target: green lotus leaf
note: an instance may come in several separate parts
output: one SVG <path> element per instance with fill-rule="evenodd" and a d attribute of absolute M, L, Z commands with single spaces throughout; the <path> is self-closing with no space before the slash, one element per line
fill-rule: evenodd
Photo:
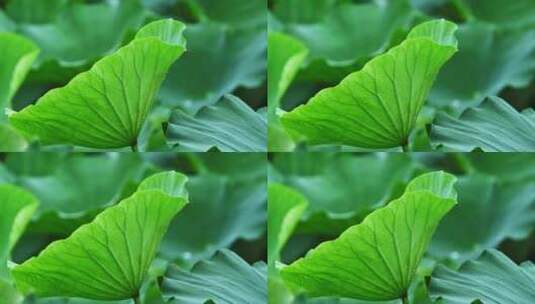
<path fill-rule="evenodd" d="M 210 20 L 227 24 L 231 26 L 248 27 L 254 27 L 258 26 L 265 27 L 266 21 L 267 2 L 264 0 L 252 0 L 248 1 L 236 0 L 194 0 L 200 10 L 203 17 Z"/>
<path fill-rule="evenodd" d="M 167 130 L 168 143 L 178 146 L 178 149 L 185 151 L 208 151 L 214 147 L 223 152 L 261 152 L 266 151 L 267 131 L 267 123 L 265 115 L 254 111 L 247 104 L 237 97 L 230 95 L 225 95 L 218 103 L 212 106 L 207 106 L 201 109 L 195 116 L 191 116 L 180 110 L 174 111 L 171 116 Z"/>
<path fill-rule="evenodd" d="M 286 133 L 282 126 L 276 113 L 280 100 L 289 86 L 308 54 L 308 51 L 302 43 L 290 36 L 281 33 L 273 32 L 268 33 L 268 110 L 269 132 L 268 143 L 269 151 L 283 151 L 292 150 L 294 145 L 292 141 Z"/>
<path fill-rule="evenodd" d="M 18 133 L 11 125 L 4 123 L 0 123 L 0 151 L 5 152 L 19 152 L 23 151 L 28 147 L 28 143 L 21 134 Z"/>
<path fill-rule="evenodd" d="M 14 95 L 24 80 L 39 52 L 39 50 L 33 42 L 16 34 L 5 32 L 0 33 L 0 48 L 2 51 L 2 56 L 0 56 L 0 122 L 5 120 L 4 108 L 11 108 L 11 100 Z"/>
<path fill-rule="evenodd" d="M 159 96 L 163 103 L 171 108 L 180 107 L 192 114 L 203 106 L 213 104 L 219 100 L 223 95 L 232 93 L 239 86 L 250 87 L 258 86 L 265 79 L 266 49 L 267 45 L 265 25 L 261 27 L 247 28 L 232 28 L 219 23 L 209 22 L 203 22 L 193 25 L 189 25 L 185 32 L 185 36 L 188 42 L 188 52 L 178 61 L 172 67 L 161 89 Z"/>
<path fill-rule="evenodd" d="M 92 63 L 99 58 L 112 52 L 120 46 L 128 31 L 139 28 L 146 17 L 146 13 L 137 1 L 105 1 L 101 3 L 84 4 L 80 3 L 61 3 L 67 1 L 33 0 L 25 0 L 16 5 L 23 9 L 17 10 L 17 14 L 24 14 L 20 18 L 26 19 L 19 25 L 17 31 L 34 41 L 43 51 L 38 61 L 39 65 L 45 64 L 58 65 L 57 69 L 67 69 Z"/>
<path fill-rule="evenodd" d="M 35 220 L 30 227 L 32 231 L 68 235 L 79 225 L 88 221 L 104 208 L 118 201 L 121 197 L 121 193 L 128 182 L 140 180 L 147 171 L 147 165 L 142 162 L 139 155 L 131 154 L 114 153 L 101 155 L 93 155 L 27 152 L 7 155 L 6 168 L 15 175 L 14 183 L 26 189 L 37 197 L 41 203 L 35 216 Z"/>
<path fill-rule="evenodd" d="M 417 268 L 436 228 L 442 217 L 456 204 L 455 195 L 452 186 L 456 177 L 442 172 L 432 172 L 418 177 L 411 182 L 403 196 L 389 203 L 386 207 L 376 210 L 364 219 L 362 223 L 351 227 L 340 235 L 336 240 L 324 242 L 311 251 L 307 255 L 281 270 L 281 275 L 289 287 L 296 291 L 303 290 L 312 296 L 335 296 L 353 298 L 364 300 L 391 300 L 405 297 L 409 286 L 413 280 Z"/>
<path fill-rule="evenodd" d="M 507 27 L 524 27 L 535 26 L 535 6 L 531 0 L 517 0 L 513 1 L 503 0 L 488 0 L 484 1 L 474 0 L 462 0 L 460 4 L 464 4 L 465 14 L 469 15 L 469 17 Z"/>
<path fill-rule="evenodd" d="M 380 4 L 374 2 L 357 4 L 329 1 L 280 1 L 279 6 L 275 6 L 275 13 L 283 22 L 283 31 L 302 41 L 311 52 L 306 64 L 307 68 L 300 73 L 300 78 L 308 80 L 317 80 L 329 83 L 339 82 L 344 76 L 358 68 L 374 56 L 383 52 L 389 47 L 391 41 L 408 27 L 413 15 L 413 11 L 406 0 L 390 1 Z M 353 31 L 347 30 L 352 28 L 360 30 Z M 288 11 L 282 12 L 283 8 Z"/>
<path fill-rule="evenodd" d="M 477 107 L 470 108 L 461 114 L 459 118 L 455 118 L 443 113 L 439 113 L 432 126 L 431 138 L 433 143 L 437 146 L 441 146 L 448 150 L 468 152 L 478 148 L 487 152 L 524 152 L 535 151 L 535 113 L 532 108 L 520 113 L 504 100 L 498 97 L 490 97 Z"/>
<path fill-rule="evenodd" d="M 69 0 L 9 0 L 6 6 L 6 12 L 9 17 L 18 23 L 33 24 L 39 24 L 52 22 L 66 5 Z"/>
<path fill-rule="evenodd" d="M 38 206 L 38 201 L 32 194 L 18 187 L 8 184 L 0 184 L 0 270 L 0 280 L 8 277 L 7 261 L 10 255 L 10 252 L 23 232 L 27 224 L 30 220 L 34 212 Z"/>
<path fill-rule="evenodd" d="M 308 54 L 308 49 L 299 41 L 283 33 L 271 32 L 268 35 L 268 101 L 269 115 L 275 115 L 275 109 L 279 106 L 279 102 L 288 87 Z"/>
<path fill-rule="evenodd" d="M 280 184 L 270 184 L 268 188 L 268 262 L 270 267 L 274 266 L 274 262 L 279 259 L 279 255 L 284 245 L 291 235 L 294 229 L 297 225 L 303 212 L 306 208 L 308 204 L 307 199 L 298 192 L 290 188 Z"/>
<path fill-rule="evenodd" d="M 406 155 L 391 153 L 383 155 L 361 155 L 357 157 L 349 154 L 323 153 L 294 153 L 276 155 L 273 161 L 274 167 L 280 174 L 280 178 L 275 180 L 299 191 L 308 199 L 309 205 L 302 218 L 299 228 L 299 232 L 308 233 L 318 233 L 324 235 L 337 235 L 349 227 L 359 222 L 367 215 L 374 210 L 385 205 L 388 201 L 400 195 L 408 181 L 422 168 Z"/>
<path fill-rule="evenodd" d="M 171 220 L 188 202 L 182 191 L 186 179 L 182 174 L 171 172 L 162 172 L 147 179 L 133 195 L 101 213 L 90 223 L 79 228 L 69 238 L 52 243 L 36 257 L 30 259 L 11 270 L 18 289 L 25 293 L 33 293 L 42 297 L 61 296 L 80 297 L 98 300 L 117 300 L 137 297 L 141 284 Z"/>
<path fill-rule="evenodd" d="M 7 31 L 9 32 L 14 31 L 16 26 L 14 22 L 7 16 L 3 10 L 0 10 L 0 31 Z"/>
<path fill-rule="evenodd" d="M 428 252 L 433 256 L 439 258 L 449 258 L 459 261 L 463 261 L 478 256 L 484 249 L 496 247 L 503 241 L 507 239 L 521 240 L 527 238 L 535 226 L 535 219 L 533 215 L 535 208 L 535 183 L 530 181 L 522 182 L 504 182 L 495 177 L 484 175 L 471 175 L 459 179 L 456 188 L 459 193 L 459 199 L 460 205 L 449 213 L 441 222 L 435 233 Z M 475 217 L 478 221 L 472 221 Z"/>
<path fill-rule="evenodd" d="M 338 0 L 321 0 L 311 1 L 289 0 L 273 0 L 273 10 L 278 19 L 286 23 L 299 23 L 304 24 L 318 22 L 325 16 L 325 12 L 327 12 L 334 7 Z"/>
<path fill-rule="evenodd" d="M 267 272 L 265 263 L 261 262 L 251 266 L 236 254 L 229 250 L 224 249 L 216 253 L 210 260 L 202 261 L 195 265 L 192 270 L 188 271 L 182 270 L 176 266 L 171 266 L 163 280 L 162 286 L 164 297 L 170 298 L 170 303 L 182 304 L 215 303 L 267 303 Z"/>
<path fill-rule="evenodd" d="M 382 149 L 407 145 L 409 135 L 414 126 L 427 95 L 440 68 L 456 51 L 456 43 L 454 35 L 456 25 L 443 19 L 423 23 L 413 28 L 404 42 L 367 63 L 362 70 L 349 75 L 339 85 L 321 91 L 307 103 L 282 116 L 282 122 L 290 134 L 297 138 L 303 137 L 312 144 L 340 144 L 368 148 Z"/>
<path fill-rule="evenodd" d="M 50 91 L 37 101 L 37 105 L 31 105 L 19 112 L 11 115 L 10 120 L 14 126 L 31 136 L 38 136 L 44 144 L 70 144 L 87 147 L 108 149 L 130 146 L 135 147 L 141 127 L 151 108 L 159 86 L 165 77 L 168 68 L 185 51 L 185 41 L 182 37 L 184 24 L 168 19 L 156 21 L 147 25 L 140 30 L 132 42 L 115 53 L 99 61 L 87 72 L 80 74 L 64 87 Z"/>
<path fill-rule="evenodd" d="M 460 26 L 456 35 L 459 42 L 459 51 L 441 70 L 429 95 L 429 100 L 433 105 L 444 106 L 450 105 L 454 100 L 470 105 L 479 101 L 488 96 L 496 95 L 507 86 L 518 87 L 527 86 L 533 77 L 535 69 L 535 30 L 505 30 L 487 23 L 469 22 Z"/>
<path fill-rule="evenodd" d="M 442 298 L 440 303 L 449 304 L 486 303 L 506 303 L 531 304 L 535 298 L 535 291 L 533 287 L 535 284 L 535 265 L 531 262 L 526 262 L 518 266 L 505 255 L 497 250 L 487 250 L 477 260 L 469 261 L 462 265 L 459 270 L 455 270 L 449 269 L 440 264 L 433 273 L 430 284 L 430 288 L 432 296 Z"/>
<path fill-rule="evenodd" d="M 160 249 L 160 255 L 166 259 L 176 261 L 178 265 L 190 266 L 200 260 L 207 259 L 218 250 L 229 246 L 238 239 L 244 239 L 249 240 L 258 238 L 266 230 L 266 207 L 265 203 L 267 198 L 265 176 L 251 177 L 241 180 L 232 177 L 213 174 L 203 174 L 192 178 L 188 183 L 188 189 L 191 205 L 177 216 L 170 226 Z M 203 229 L 194 229 L 190 227 L 203 227 Z M 242 159 L 248 156 L 241 155 Z"/>

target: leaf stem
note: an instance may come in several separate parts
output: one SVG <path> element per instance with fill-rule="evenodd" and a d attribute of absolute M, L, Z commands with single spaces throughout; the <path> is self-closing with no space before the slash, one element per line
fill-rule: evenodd
<path fill-rule="evenodd" d="M 134 152 L 138 152 L 137 141 L 135 144 L 134 142 L 131 146 L 132 151 Z"/>
<path fill-rule="evenodd" d="M 410 150 L 408 142 L 404 144 L 401 146 L 403 152 L 410 152 Z"/>
<path fill-rule="evenodd" d="M 402 303 L 405 304 L 409 304 L 409 302 L 407 294 L 404 294 L 402 297 Z"/>
<path fill-rule="evenodd" d="M 139 296 L 135 296 L 134 298 L 133 296 L 134 304 L 141 304 L 141 301 Z"/>

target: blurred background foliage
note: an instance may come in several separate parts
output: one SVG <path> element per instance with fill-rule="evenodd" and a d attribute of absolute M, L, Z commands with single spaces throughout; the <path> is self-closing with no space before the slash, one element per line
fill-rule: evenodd
<path fill-rule="evenodd" d="M 425 172 L 443 170 L 457 176 L 458 204 L 440 223 L 425 257 L 418 270 L 418 278 L 410 291 L 415 303 L 427 303 L 427 293 L 424 281 L 439 263 L 455 269 L 464 262 L 478 257 L 484 249 L 497 248 L 517 263 L 535 260 L 535 155 L 527 153 L 472 153 L 468 154 L 458 153 L 338 153 L 332 152 L 302 153 L 272 153 L 269 166 L 269 183 L 282 183 L 306 197 L 308 204 L 281 254 L 281 262 L 288 265 L 322 242 L 336 238 L 349 227 L 359 223 L 370 213 L 402 195 L 406 185 L 412 178 Z M 298 297 L 293 303 L 341 303 L 354 304 L 371 302 L 321 298 L 312 300 Z M 270 287 L 270 296 L 279 296 L 282 287 Z"/>
<path fill-rule="evenodd" d="M 36 255 L 54 240 L 64 239 L 80 226 L 91 221 L 98 213 L 133 193 L 144 178 L 157 172 L 171 170 L 184 173 L 189 177 L 187 187 L 191 202 L 172 222 L 162 244 L 152 271 L 158 273 L 165 272 L 166 264 L 177 264 L 181 271 L 190 269 L 199 262 L 210 260 L 220 249 L 231 249 L 250 264 L 266 261 L 266 176 L 267 160 L 265 154 L 255 153 L 228 154 L 216 153 L 187 154 L 167 153 L 63 153 L 29 152 L 23 153 L 0 154 L 0 184 L 10 184 L 20 186 L 36 196 L 40 204 L 25 232 L 11 253 L 12 261 L 18 264 Z M 58 299 L 37 301 L 37 303 L 68 303 Z M 143 303 L 161 303 L 147 300 Z M 228 279 L 233 279 L 230 273 Z"/>
<path fill-rule="evenodd" d="M 236 95 L 255 111 L 267 106 L 266 79 L 266 2 L 262 0 L 245 1 L 235 0 L 62 0 L 1 0 L 0 5 L 0 32 L 12 32 L 32 40 L 41 51 L 30 72 L 12 101 L 12 109 L 17 111 L 32 103 L 51 89 L 65 86 L 75 75 L 87 70 L 98 60 L 127 44 L 142 26 L 156 19 L 173 18 L 186 23 L 187 52 L 172 66 L 159 93 L 157 101 L 146 123 L 140 142 L 142 149 L 153 151 L 176 149 L 193 151 L 190 147 L 176 148 L 179 144 L 177 138 L 167 141 L 164 135 L 172 112 L 183 113 L 193 116 L 204 107 L 216 104 L 224 111 L 226 106 L 216 103 L 226 94 Z M 5 128 L 0 127 L 0 137 Z M 211 118 L 197 118 L 203 121 Z"/>
<path fill-rule="evenodd" d="M 477 106 L 486 96 L 499 95 L 519 111 L 535 106 L 535 85 L 533 78 L 535 71 L 535 3 L 530 0 L 493 0 L 489 1 L 469 0 L 324 0 L 311 1 L 291 0 L 269 0 L 269 12 L 268 23 L 269 31 L 283 33 L 303 43 L 308 53 L 294 79 L 289 86 L 279 105 L 282 110 L 289 111 L 306 102 L 323 88 L 334 86 L 350 73 L 361 69 L 369 60 L 401 42 L 413 26 L 429 19 L 444 18 L 458 24 L 459 51 L 441 70 L 418 120 L 417 127 L 411 136 L 411 145 L 414 151 L 428 151 L 433 149 L 428 135 L 431 123 L 439 112 L 447 113 L 456 117 L 469 107 Z M 346 150 L 348 147 L 332 146 L 307 146 L 305 142 L 296 146 L 286 143 L 286 150 Z M 269 141 L 277 143 L 285 142 L 284 135 L 273 131 Z M 276 124 L 270 117 L 270 127 Z M 279 147 L 269 151 L 281 151 Z"/>

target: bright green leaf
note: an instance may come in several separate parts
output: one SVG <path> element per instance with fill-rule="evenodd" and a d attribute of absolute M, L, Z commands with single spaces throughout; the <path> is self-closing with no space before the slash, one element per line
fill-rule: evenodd
<path fill-rule="evenodd" d="M 265 115 L 256 112 L 250 108 L 247 104 L 237 97 L 230 95 L 226 95 L 218 103 L 212 106 L 207 106 L 201 109 L 195 116 L 191 116 L 180 110 L 174 111 L 171 116 L 167 130 L 168 143 L 177 145 L 179 150 L 186 151 L 208 151 L 214 147 L 223 152 L 261 152 L 266 151 L 267 131 L 267 120 Z"/>
<path fill-rule="evenodd" d="M 391 300 L 403 297 L 413 279 L 417 267 L 440 220 L 456 203 L 451 187 L 455 180 L 454 176 L 441 172 L 435 172 L 422 175 L 413 180 L 402 197 L 393 201 L 383 208 L 377 210 L 364 219 L 363 222 L 348 229 L 335 240 L 322 243 L 303 258 L 282 269 L 281 274 L 288 286 L 297 291 L 303 290 L 312 296 L 337 296 L 368 300 Z M 427 189 L 423 185 L 433 186 Z M 447 192 L 447 196 L 440 196 Z M 438 185 L 445 187 L 434 187 Z"/>
<path fill-rule="evenodd" d="M 456 52 L 456 43 L 453 35 L 456 29 L 455 24 L 444 20 L 436 20 L 417 25 L 409 34 L 406 40 L 386 53 L 371 60 L 362 70 L 349 75 L 336 87 L 322 90 L 305 105 L 300 106 L 282 117 L 282 122 L 292 136 L 305 138 L 312 144 L 341 144 L 369 148 L 381 149 L 406 145 L 411 131 L 440 67 Z"/>
<path fill-rule="evenodd" d="M 142 28 L 131 43 L 113 54 L 99 61 L 87 72 L 78 75 L 65 87 L 50 91 L 39 100 L 36 105 L 31 105 L 19 112 L 11 115 L 10 119 L 14 126 L 31 136 L 38 136 L 43 143 L 50 144 L 68 143 L 80 146 L 109 149 L 136 145 L 138 134 L 151 108 L 158 89 L 172 63 L 181 55 L 185 48 L 185 42 L 181 35 L 185 25 L 179 22 L 168 19 L 153 22 Z"/>
<path fill-rule="evenodd" d="M 262 262 L 250 266 L 236 254 L 228 250 L 222 250 L 209 260 L 200 262 L 194 266 L 191 271 L 184 271 L 175 266 L 171 266 L 163 280 L 162 286 L 165 296 L 171 299 L 170 303 L 185 304 L 213 303 L 218 304 L 245 303 L 256 304 L 267 303 L 267 266 Z"/>
<path fill-rule="evenodd" d="M 307 199 L 298 192 L 290 188 L 280 184 L 270 184 L 268 188 L 268 263 L 270 267 L 274 266 L 274 262 L 279 259 L 279 255 L 284 245 L 289 238 L 300 219 L 301 215 L 308 205 Z"/>
<path fill-rule="evenodd" d="M 138 191 L 115 206 L 109 208 L 97 216 L 94 221 L 79 228 L 67 239 L 55 242 L 50 245 L 36 257 L 30 259 L 12 270 L 18 289 L 26 293 L 34 293 L 41 297 L 60 296 L 82 297 L 99 300 L 117 300 L 136 297 L 142 282 L 169 224 L 173 218 L 187 203 L 187 198 L 183 197 L 183 189 L 186 179 L 182 174 L 171 172 L 163 172 L 150 177 L 141 184 Z"/>
<path fill-rule="evenodd" d="M 283 151 L 293 149 L 293 143 L 283 128 L 276 113 L 281 98 L 297 73 L 301 65 L 308 54 L 308 51 L 302 43 L 290 36 L 281 33 L 271 32 L 268 35 L 268 111 L 269 131 L 268 146 L 270 151 Z"/>
<path fill-rule="evenodd" d="M 4 123 L 0 123 L 0 151 L 5 152 L 21 152 L 25 150 L 28 146 L 27 141 L 12 127 L 8 124 Z"/>
<path fill-rule="evenodd" d="M 437 146 L 441 146 L 448 150 L 469 152 L 478 148 L 487 152 L 524 152 L 535 151 L 535 116 L 532 108 L 520 113 L 515 110 L 512 106 L 502 99 L 498 97 L 488 97 L 482 104 L 477 107 L 467 109 L 459 118 L 455 118 L 443 113 L 439 113 L 432 126 L 431 140 Z"/>
<path fill-rule="evenodd" d="M 4 108 L 11 108 L 11 99 L 22 83 L 39 53 L 37 46 L 31 41 L 18 35 L 11 33 L 4 32 L 0 34 L 0 48 L 2 51 L 2 56 L 0 56 L 0 122 L 5 120 Z M 0 135 L 0 142 L 3 138 Z"/>
<path fill-rule="evenodd" d="M 7 184 L 0 184 L 0 280 L 7 278 L 8 274 L 7 263 L 11 250 L 23 232 L 27 224 L 30 220 L 34 212 L 38 206 L 38 202 L 35 197 L 23 189 Z"/>
<path fill-rule="evenodd" d="M 431 280 L 431 292 L 432 296 L 443 299 L 440 303 L 449 304 L 460 304 L 473 303 L 477 300 L 481 303 L 502 303 L 531 304 L 535 298 L 535 265 L 531 262 L 527 262 L 518 266 L 505 255 L 497 250 L 487 250 L 476 260 L 467 262 L 457 271 L 449 269 L 441 265 L 434 271 Z"/>
<path fill-rule="evenodd" d="M 270 32 L 268 36 L 268 101 L 269 115 L 274 115 L 280 100 L 283 95 L 298 71 L 302 63 L 308 54 L 307 48 L 299 41 L 287 35 L 280 33 Z"/>

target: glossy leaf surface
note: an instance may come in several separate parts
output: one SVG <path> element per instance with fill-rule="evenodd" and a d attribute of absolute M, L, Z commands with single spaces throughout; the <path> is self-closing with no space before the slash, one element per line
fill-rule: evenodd
<path fill-rule="evenodd" d="M 453 188 L 455 177 L 442 172 L 434 172 L 419 176 L 410 183 L 404 195 L 366 217 L 363 222 L 348 229 L 335 240 L 322 243 L 303 258 L 282 269 L 281 274 L 288 286 L 297 291 L 302 289 L 312 296 L 336 296 L 368 300 L 392 300 L 404 296 L 415 274 L 416 269 L 430 241 L 434 231 L 442 218 L 456 203 L 456 194 Z"/>
<path fill-rule="evenodd" d="M 115 148 L 136 145 L 138 134 L 151 108 L 158 89 L 171 65 L 185 50 L 185 41 L 182 35 L 184 24 L 168 19 L 153 22 L 141 29 L 132 42 L 115 53 L 99 61 L 87 72 L 78 75 L 64 87 L 50 91 L 39 100 L 36 105 L 31 105 L 19 112 L 11 115 L 10 120 L 14 126 L 31 136 L 38 136 L 44 144 L 70 144 L 94 148 Z"/>
<path fill-rule="evenodd" d="M 366 64 L 362 70 L 349 75 L 339 85 L 321 91 L 306 104 L 298 107 L 282 117 L 282 123 L 295 138 L 302 137 L 312 144 L 341 144 L 369 148 L 388 148 L 405 145 L 427 95 L 440 68 L 456 51 L 456 41 L 454 34 L 456 27 L 453 23 L 442 20 L 435 20 L 418 25 L 410 32 L 406 40 L 386 53 L 375 58 Z"/>
<path fill-rule="evenodd" d="M 107 209 L 96 217 L 94 221 L 77 229 L 69 238 L 52 243 L 37 256 L 14 268 L 12 273 L 20 290 L 26 293 L 32 292 L 40 296 L 62 296 L 81 297 L 100 300 L 118 300 L 136 297 L 146 273 L 171 220 L 187 204 L 187 198 L 183 196 L 183 189 L 186 179 L 183 175 L 172 172 L 163 172 L 147 178 L 140 186 L 137 192 L 117 205 Z"/>

